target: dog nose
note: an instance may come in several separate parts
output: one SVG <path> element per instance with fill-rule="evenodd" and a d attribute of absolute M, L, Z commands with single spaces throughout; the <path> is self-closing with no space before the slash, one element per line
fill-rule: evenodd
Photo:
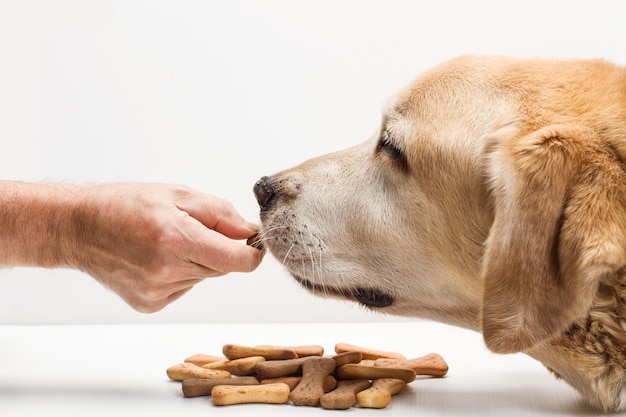
<path fill-rule="evenodd" d="M 272 178 L 267 176 L 263 176 L 256 182 L 253 188 L 254 193 L 257 201 L 261 209 L 266 208 L 275 195 L 275 188 L 273 184 Z"/>

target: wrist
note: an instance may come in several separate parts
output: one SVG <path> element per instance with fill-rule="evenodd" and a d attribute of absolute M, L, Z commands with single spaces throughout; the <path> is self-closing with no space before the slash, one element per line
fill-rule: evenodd
<path fill-rule="evenodd" d="M 71 255 L 74 244 L 72 218 L 75 204 L 80 186 L 61 184 L 38 184 L 15 182 L 0 182 L 0 265 L 7 266 L 21 266 L 64 267 L 71 266 Z"/>

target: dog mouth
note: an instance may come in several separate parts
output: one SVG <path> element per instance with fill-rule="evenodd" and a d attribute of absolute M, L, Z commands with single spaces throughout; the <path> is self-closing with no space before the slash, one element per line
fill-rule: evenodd
<path fill-rule="evenodd" d="M 313 283 L 312 282 L 297 275 L 292 274 L 297 281 L 308 290 L 314 292 L 326 295 L 332 295 L 353 300 L 355 300 L 364 305 L 371 308 L 382 308 L 387 307 L 393 304 L 394 300 L 393 296 L 380 290 L 373 288 L 361 287 L 357 287 L 350 289 L 345 289 L 329 286 L 325 286 Z"/>

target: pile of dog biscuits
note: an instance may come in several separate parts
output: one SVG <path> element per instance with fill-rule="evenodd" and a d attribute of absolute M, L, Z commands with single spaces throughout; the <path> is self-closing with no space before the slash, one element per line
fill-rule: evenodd
<path fill-rule="evenodd" d="M 448 365 L 440 355 L 433 353 L 410 360 L 398 353 L 370 349 L 344 343 L 337 343 L 334 356 L 324 356 L 324 347 L 317 345 L 283 347 L 266 345 L 253 347 L 229 344 L 223 346 L 223 357 L 198 354 L 188 357 L 184 362 L 166 369 L 169 379 L 181 382 L 184 397 L 211 396 L 214 405 L 226 405 L 250 403 L 292 404 L 299 406 L 320 406 L 326 409 L 347 409 L 356 405 L 362 408 L 385 408 L 390 402 L 392 396 L 400 392 L 419 375 L 442 377 L 448 372 Z"/>

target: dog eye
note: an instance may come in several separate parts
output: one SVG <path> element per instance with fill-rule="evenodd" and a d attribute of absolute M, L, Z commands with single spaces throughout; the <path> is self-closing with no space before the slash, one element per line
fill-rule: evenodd
<path fill-rule="evenodd" d="M 388 132 L 384 131 L 381 135 L 376 149 L 376 153 L 380 154 L 384 153 L 394 162 L 399 169 L 408 174 L 409 169 L 408 162 L 404 152 L 391 142 L 389 138 Z"/>

